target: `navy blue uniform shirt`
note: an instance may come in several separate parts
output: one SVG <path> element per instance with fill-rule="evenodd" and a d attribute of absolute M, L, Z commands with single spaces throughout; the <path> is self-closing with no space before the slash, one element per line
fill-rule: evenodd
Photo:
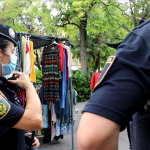
<path fill-rule="evenodd" d="M 24 113 L 24 110 L 20 104 L 20 107 L 16 105 L 7 99 L 4 94 L 0 91 L 0 149 L 5 150 L 26 150 L 25 137 L 25 131 L 17 129 L 11 128 L 20 120 Z"/>
<path fill-rule="evenodd" d="M 95 87 L 95 92 L 92 94 L 90 99 L 84 109 L 84 112 L 90 112 L 102 116 L 111 120 L 115 122 L 121 126 L 121 131 L 125 129 L 131 118 L 134 113 L 143 107 L 146 102 L 150 97 L 150 19 L 135 28 L 122 42 L 119 46 L 117 52 L 113 55 L 109 57 L 106 63 L 103 71 L 100 76 L 98 81 Z"/>

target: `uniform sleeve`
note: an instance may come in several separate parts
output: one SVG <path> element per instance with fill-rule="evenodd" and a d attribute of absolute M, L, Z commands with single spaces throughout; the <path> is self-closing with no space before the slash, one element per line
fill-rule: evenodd
<path fill-rule="evenodd" d="M 8 100 L 4 97 L 0 95 L 0 131 L 1 135 L 0 133 L 1 137 L 3 135 L 9 130 L 20 120 L 23 115 L 25 110 L 21 107 L 15 105 L 9 101 L 6 101 Z"/>
<path fill-rule="evenodd" d="M 85 106 L 84 111 L 91 112 L 105 117 L 112 120 L 121 125 L 125 127 L 126 123 L 130 120 L 131 116 L 144 105 L 150 96 L 150 50 L 145 43 L 142 37 L 132 32 L 126 38 L 121 44 L 115 54 L 109 58 L 102 73 L 101 74 L 99 79 L 95 87 L 95 91 L 92 95 L 87 105 Z"/>

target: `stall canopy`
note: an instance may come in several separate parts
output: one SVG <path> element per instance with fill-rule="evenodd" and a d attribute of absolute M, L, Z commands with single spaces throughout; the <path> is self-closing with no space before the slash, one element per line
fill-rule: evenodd
<path fill-rule="evenodd" d="M 38 48 L 50 45 L 52 42 L 56 41 L 57 43 L 63 41 L 61 42 L 66 41 L 68 44 L 69 45 L 73 46 L 72 41 L 68 38 L 62 38 L 49 36 L 45 36 L 36 34 L 27 33 L 17 32 L 18 37 L 25 36 L 30 38 L 30 39 L 34 44 L 34 49 L 38 49 Z"/>
<path fill-rule="evenodd" d="M 122 42 L 118 43 L 105 42 L 104 41 L 100 43 L 104 43 L 108 46 L 112 48 L 118 49 L 117 48 L 121 43 Z"/>

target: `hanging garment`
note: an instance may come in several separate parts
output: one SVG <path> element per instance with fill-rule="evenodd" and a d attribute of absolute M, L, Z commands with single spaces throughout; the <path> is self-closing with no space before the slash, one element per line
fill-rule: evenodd
<path fill-rule="evenodd" d="M 22 73 L 23 68 L 23 64 L 22 51 L 22 37 L 20 37 L 20 48 L 18 45 L 19 56 L 20 68 L 19 72 L 20 70 Z"/>
<path fill-rule="evenodd" d="M 31 61 L 31 70 L 30 77 L 29 78 L 31 82 L 36 82 L 36 76 L 34 64 L 35 60 L 35 57 L 33 47 L 33 42 L 30 41 L 30 47 Z"/>
<path fill-rule="evenodd" d="M 25 97 L 25 90 L 23 89 L 21 89 L 21 97 L 23 101 L 23 107 L 25 107 L 25 100 L 26 102 Z"/>
<path fill-rule="evenodd" d="M 68 128 L 68 133 L 71 134 L 72 134 L 72 125 L 73 124 L 69 123 Z"/>
<path fill-rule="evenodd" d="M 42 86 L 40 94 L 40 99 L 42 104 L 47 104 L 47 101 L 44 101 L 44 84 L 42 79 Z"/>
<path fill-rule="evenodd" d="M 77 104 L 77 97 L 78 93 L 73 89 L 72 90 L 73 105 L 72 107 L 73 111 L 73 115 L 72 115 L 74 122 L 76 119 L 75 105 Z"/>
<path fill-rule="evenodd" d="M 60 136 L 60 120 L 57 119 L 56 124 L 56 136 Z"/>
<path fill-rule="evenodd" d="M 69 87 L 69 74 L 68 69 L 69 71 L 68 62 L 68 53 L 66 48 L 64 48 L 65 55 L 66 59 L 66 61 L 64 60 L 66 62 L 63 62 L 67 64 L 65 65 L 66 67 L 66 78 L 65 93 L 65 103 L 64 101 L 65 105 L 64 109 L 62 109 L 62 113 L 64 120 L 64 122 L 68 122 L 69 120 L 69 106 L 68 108 L 69 101 L 69 97 L 68 93 Z"/>
<path fill-rule="evenodd" d="M 55 110 L 54 103 L 52 103 L 52 122 L 56 123 L 54 122 L 56 122 L 56 117 Z"/>
<path fill-rule="evenodd" d="M 61 108 L 60 104 L 62 103 L 58 102 L 54 102 L 55 110 L 56 116 L 59 120 L 61 116 Z"/>
<path fill-rule="evenodd" d="M 65 103 L 65 109 L 62 109 L 62 113 L 64 118 L 64 122 L 68 122 L 69 120 L 69 95 L 68 91 L 69 93 L 69 88 L 70 80 L 67 80 L 66 89 Z"/>
<path fill-rule="evenodd" d="M 60 126 L 60 135 L 64 135 L 64 123 L 61 123 Z"/>
<path fill-rule="evenodd" d="M 37 135 L 40 136 L 42 135 L 42 129 L 41 129 L 37 131 Z"/>
<path fill-rule="evenodd" d="M 26 47 L 26 74 L 29 78 L 31 71 L 31 61 L 30 48 L 30 44 L 29 40 L 27 40 Z"/>
<path fill-rule="evenodd" d="M 68 60 L 68 53 L 66 48 L 64 48 L 65 53 L 66 57 L 66 80 L 69 80 L 69 73 Z"/>
<path fill-rule="evenodd" d="M 23 72 L 26 73 L 26 46 L 27 40 L 24 38 L 22 38 L 22 52 L 23 66 Z"/>
<path fill-rule="evenodd" d="M 28 43 L 28 39 L 27 41 L 26 46 L 26 54 L 30 51 Z"/>
<path fill-rule="evenodd" d="M 63 68 L 64 64 L 63 65 L 64 61 L 64 52 L 62 51 L 64 51 L 63 47 L 63 43 L 60 43 L 58 44 L 59 48 L 59 52 L 60 60 L 61 72 L 63 72 Z"/>
<path fill-rule="evenodd" d="M 68 57 L 68 69 L 69 79 L 72 75 L 71 70 L 71 50 L 69 46 L 64 45 L 64 48 L 67 49 Z"/>
<path fill-rule="evenodd" d="M 43 51 L 41 64 L 42 66 L 43 77 L 44 89 L 44 101 L 54 101 L 58 102 L 59 100 L 59 82 L 61 78 L 60 61 L 58 46 L 57 48 L 56 46 L 54 50 L 53 48 L 55 47 L 45 47 Z"/>
<path fill-rule="evenodd" d="M 43 139 L 43 143 L 49 143 L 51 138 L 51 135 L 49 133 L 49 129 L 43 129 L 43 135 L 44 135 Z"/>
<path fill-rule="evenodd" d="M 55 129 L 56 117 L 55 110 L 54 103 L 52 103 L 52 109 L 51 110 L 52 114 L 50 115 L 52 115 L 51 128 L 51 142 L 53 140 L 56 134 L 56 127 Z"/>
<path fill-rule="evenodd" d="M 47 128 L 49 128 L 48 121 L 48 105 L 44 105 L 46 104 L 42 105 L 43 109 L 43 128 L 49 129 Z"/>
<path fill-rule="evenodd" d="M 51 131 L 52 133 L 51 129 L 52 127 L 52 123 L 51 118 L 52 120 L 51 113 L 51 109 L 48 108 L 48 118 L 49 130 L 49 134 L 51 135 Z M 50 101 L 46 103 L 49 105 L 50 103 Z M 51 136 L 50 136 L 50 137 L 51 137 Z"/>
<path fill-rule="evenodd" d="M 68 129 L 68 124 L 66 123 L 64 123 L 64 130 L 63 128 L 64 132 L 63 130 L 65 136 L 66 133 L 67 135 Z"/>
<path fill-rule="evenodd" d="M 98 80 L 101 73 L 95 73 L 92 75 L 91 84 L 90 86 L 92 91 L 94 90 L 94 86 L 95 86 Z"/>
<path fill-rule="evenodd" d="M 17 63 L 15 71 L 19 71 L 22 72 L 22 49 L 21 42 L 19 42 L 22 41 L 21 39 L 23 38 L 21 38 L 20 41 L 19 40 L 18 43 L 16 50 L 17 62 Z"/>
<path fill-rule="evenodd" d="M 62 79 L 60 83 L 61 87 L 60 85 L 60 98 L 61 108 L 65 109 L 65 105 L 66 91 L 66 59 L 65 50 L 64 52 L 64 59 L 63 68 Z"/>

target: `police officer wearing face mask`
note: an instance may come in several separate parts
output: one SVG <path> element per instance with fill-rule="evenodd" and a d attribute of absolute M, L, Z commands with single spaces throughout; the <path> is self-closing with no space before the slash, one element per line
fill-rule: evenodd
<path fill-rule="evenodd" d="M 14 72 L 17 62 L 17 58 L 14 53 L 15 49 L 15 47 L 17 44 L 17 36 L 15 31 L 9 26 L 0 24 L 0 149 L 5 150 L 27 150 L 27 148 L 25 140 L 25 130 L 30 131 L 37 130 L 42 128 L 42 109 L 40 101 L 38 96 L 33 85 L 32 84 L 26 74 L 19 72 Z M 19 93 L 19 89 L 24 89 L 26 90 L 27 98 L 25 110 L 22 106 L 22 100 L 19 96 L 16 91 L 18 91 Z M 16 80 L 8 80 L 4 77 L 7 75 L 14 73 Z M 37 138 L 35 138 L 34 141 L 33 145 L 37 146 L 38 147 L 39 146 L 39 142 Z"/>

